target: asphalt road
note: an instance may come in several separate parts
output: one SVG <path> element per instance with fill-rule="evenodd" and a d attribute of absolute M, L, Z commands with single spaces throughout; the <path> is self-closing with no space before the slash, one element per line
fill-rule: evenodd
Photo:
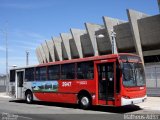
<path fill-rule="evenodd" d="M 79 109 L 77 105 L 67 104 L 54 103 L 42 102 L 35 102 L 32 104 L 27 104 L 23 101 L 19 100 L 10 100 L 7 98 L 0 98 L 0 115 L 1 113 L 0 119 L 5 120 L 8 118 L 7 120 L 13 119 L 16 120 L 116 120 L 114 119 L 122 120 L 120 119 L 124 120 L 124 115 L 131 114 L 160 114 L 159 111 L 148 110 L 142 109 L 137 106 L 128 106 L 116 108 L 117 107 L 109 107 L 99 106 L 94 107 L 89 110 L 83 110 Z"/>

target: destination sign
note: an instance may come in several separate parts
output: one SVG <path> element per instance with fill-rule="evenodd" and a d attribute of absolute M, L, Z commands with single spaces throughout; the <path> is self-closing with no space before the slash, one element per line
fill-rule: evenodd
<path fill-rule="evenodd" d="M 120 60 L 129 61 L 141 62 L 141 61 L 140 57 L 136 56 L 126 55 L 120 55 Z"/>

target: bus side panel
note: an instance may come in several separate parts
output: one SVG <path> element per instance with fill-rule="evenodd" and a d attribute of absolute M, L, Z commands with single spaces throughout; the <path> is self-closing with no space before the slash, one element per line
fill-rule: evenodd
<path fill-rule="evenodd" d="M 33 94 L 37 97 L 35 98 L 37 98 L 42 101 L 52 102 L 56 102 L 71 103 L 77 103 L 77 95 L 76 94 L 72 94 L 58 93 L 37 93 L 39 92 Z"/>
<path fill-rule="evenodd" d="M 23 90 L 24 98 L 22 99 L 25 99 L 25 94 L 27 90 L 29 90 L 34 93 L 32 89 L 32 86 L 33 82 L 24 82 L 23 85 Z M 39 100 L 33 93 L 33 100 L 39 101 Z"/>
<path fill-rule="evenodd" d="M 34 82 L 32 83 L 32 87 L 35 98 L 36 98 L 41 101 L 56 102 L 74 103 L 77 103 L 78 99 L 77 98 L 77 94 L 82 90 L 88 91 L 92 97 L 93 94 L 95 96 L 95 84 L 94 80 L 57 80 L 59 81 L 54 81 L 38 82 Z M 95 106 L 95 101 L 96 100 L 92 100 L 92 101 Z M 93 98 L 95 99 L 95 97 Z M 55 87 L 52 87 L 53 86 Z"/>
<path fill-rule="evenodd" d="M 15 98 L 16 91 L 15 86 L 15 82 L 10 82 L 9 85 L 9 95 L 14 98 Z"/>
<path fill-rule="evenodd" d="M 77 93 L 81 90 L 85 90 L 89 92 L 90 93 L 95 93 L 95 81 L 93 80 L 59 80 L 59 85 L 58 92 L 60 92 L 64 93 L 62 92 L 67 93 Z"/>

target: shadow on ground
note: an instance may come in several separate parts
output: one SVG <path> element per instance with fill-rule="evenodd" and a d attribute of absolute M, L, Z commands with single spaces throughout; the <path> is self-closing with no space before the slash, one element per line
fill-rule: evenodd
<path fill-rule="evenodd" d="M 132 112 L 137 111 L 142 109 L 138 106 L 134 105 L 130 105 L 126 106 L 119 107 L 105 106 L 91 106 L 93 107 L 88 110 L 95 111 L 103 112 L 116 113 L 120 113 L 120 114 Z M 52 106 L 66 108 L 79 109 L 79 106 L 75 104 L 60 103 L 46 102 L 39 101 L 35 101 L 30 105 L 35 105 L 33 104 L 37 105 Z M 11 100 L 8 102 L 14 102 L 19 103 L 26 104 L 24 100 Z"/>

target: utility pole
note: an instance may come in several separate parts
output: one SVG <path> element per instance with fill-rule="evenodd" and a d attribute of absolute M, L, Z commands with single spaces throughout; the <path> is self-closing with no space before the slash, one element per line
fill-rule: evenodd
<path fill-rule="evenodd" d="M 26 66 L 30 65 L 29 64 L 29 52 L 30 51 L 26 50 Z"/>
<path fill-rule="evenodd" d="M 160 0 L 157 0 L 159 9 L 159 14 L 160 12 Z"/>
<path fill-rule="evenodd" d="M 6 48 L 6 91 L 8 94 L 9 90 L 9 80 L 8 67 L 8 34 L 7 29 L 8 25 L 7 27 L 8 23 L 6 22 L 5 30 L 3 31 L 5 39 L 6 46 L 5 44 Z"/>

